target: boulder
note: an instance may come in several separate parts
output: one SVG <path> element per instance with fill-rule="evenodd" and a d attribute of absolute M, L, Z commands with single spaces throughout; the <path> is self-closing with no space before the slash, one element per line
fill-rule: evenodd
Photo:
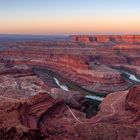
<path fill-rule="evenodd" d="M 80 93 L 76 91 L 65 91 L 61 89 L 57 88 L 52 88 L 51 90 L 51 94 L 50 94 L 53 99 L 59 99 L 64 100 L 65 103 L 71 107 L 78 108 L 82 108 L 82 105 L 85 101 L 84 96 Z"/>

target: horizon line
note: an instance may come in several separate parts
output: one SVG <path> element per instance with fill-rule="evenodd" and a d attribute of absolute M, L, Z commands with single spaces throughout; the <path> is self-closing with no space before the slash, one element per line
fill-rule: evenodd
<path fill-rule="evenodd" d="M 72 34 L 29 34 L 31 33 L 27 34 L 29 33 L 25 34 L 19 33 L 20 34 L 16 33 L 0 33 L 0 36 L 7 36 L 5 35 L 9 36 L 7 35 L 12 36 L 48 36 L 52 37 L 50 36 L 55 37 L 62 37 L 66 36 L 64 37 L 75 36 L 95 36 L 100 35 L 98 36 L 102 35 L 109 36 L 109 35 L 114 36 L 125 36 L 125 35 L 127 36 L 132 35 L 136 35 L 134 36 L 140 35 L 140 33 L 127 33 L 129 34 L 125 33 L 92 33 L 94 34 L 88 33 L 90 34 L 86 33 L 88 34 L 83 33 L 82 35 L 82 33 Z"/>

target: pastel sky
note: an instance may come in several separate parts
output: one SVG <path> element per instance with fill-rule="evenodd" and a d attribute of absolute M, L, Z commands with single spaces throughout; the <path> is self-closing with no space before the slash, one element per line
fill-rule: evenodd
<path fill-rule="evenodd" d="M 0 33 L 9 34 L 39 34 L 54 35 L 77 34 L 140 34 L 140 0 L 0 0 Z"/>

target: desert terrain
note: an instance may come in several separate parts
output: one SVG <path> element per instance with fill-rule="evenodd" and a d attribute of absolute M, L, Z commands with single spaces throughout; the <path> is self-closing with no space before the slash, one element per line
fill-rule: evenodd
<path fill-rule="evenodd" d="M 38 39 L 34 40 L 31 39 L 27 40 L 4 40 L 0 39 L 0 105 L 0 139 L 10 139 L 14 140 L 25 139 L 33 139 L 68 140 L 124 140 L 127 136 L 127 140 L 140 140 L 140 35 L 74 35 L 62 40 L 42 40 Z"/>

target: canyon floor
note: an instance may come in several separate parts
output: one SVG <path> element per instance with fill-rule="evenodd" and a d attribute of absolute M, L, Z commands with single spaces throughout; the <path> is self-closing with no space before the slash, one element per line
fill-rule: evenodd
<path fill-rule="evenodd" d="M 0 140 L 139 140 L 140 138 L 140 36 L 131 35 L 125 36 L 101 36 L 71 36 L 66 40 L 55 40 L 51 41 L 35 40 L 0 40 L 0 123 Z"/>

